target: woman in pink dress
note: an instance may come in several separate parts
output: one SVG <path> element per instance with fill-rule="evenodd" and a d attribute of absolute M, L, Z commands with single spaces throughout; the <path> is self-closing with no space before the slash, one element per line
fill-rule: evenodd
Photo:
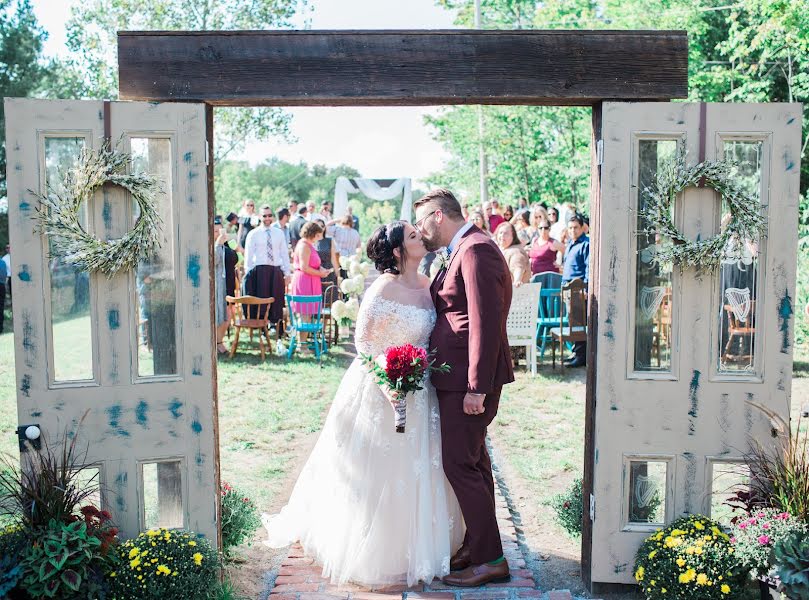
<path fill-rule="evenodd" d="M 556 262 L 557 252 L 564 252 L 565 248 L 564 245 L 550 237 L 550 222 L 546 218 L 537 222 L 537 234 L 533 239 L 529 245 L 528 252 L 532 274 L 535 274 L 550 271 L 555 272 L 559 272 L 559 268 Z"/>
<path fill-rule="evenodd" d="M 308 222 L 301 228 L 301 242 L 296 245 L 294 252 L 294 272 L 291 284 L 291 295 L 322 296 L 322 278 L 326 277 L 334 270 L 321 268 L 321 261 L 314 244 L 323 237 L 324 230 L 317 222 Z M 303 315 L 312 315 L 318 312 L 315 304 L 293 303 L 291 308 L 295 313 Z"/>

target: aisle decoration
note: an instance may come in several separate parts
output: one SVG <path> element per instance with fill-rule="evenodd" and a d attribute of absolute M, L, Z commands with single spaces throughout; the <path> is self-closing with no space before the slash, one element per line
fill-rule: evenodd
<path fill-rule="evenodd" d="M 98 271 L 110 277 L 122 271 L 136 268 L 139 261 L 145 260 L 157 251 L 160 246 L 162 221 L 156 210 L 156 196 L 160 187 L 157 179 L 147 173 L 128 173 L 132 160 L 131 155 L 114 149 L 105 143 L 99 150 L 83 149 L 76 165 L 65 173 L 58 185 L 48 184 L 46 193 L 31 192 L 40 200 L 36 217 L 39 223 L 39 231 L 51 239 L 51 257 L 60 259 L 82 271 L 93 272 Z M 80 209 L 104 184 L 111 184 L 126 189 L 139 210 L 139 215 L 132 229 L 121 238 L 104 240 L 90 234 L 82 223 Z"/>
<path fill-rule="evenodd" d="M 742 189 L 731 177 L 736 164 L 729 161 L 705 161 L 690 167 L 686 166 L 686 154 L 681 150 L 672 161 L 660 167 L 654 182 L 641 191 L 646 201 L 637 212 L 646 225 L 638 233 L 654 236 L 662 236 L 668 240 L 656 246 L 653 260 L 664 267 L 671 264 L 678 266 L 682 270 L 693 267 L 698 275 L 715 270 L 723 259 L 740 259 L 746 240 L 758 241 L 766 232 L 766 221 L 760 202 Z M 672 207 L 677 196 L 687 188 L 701 185 L 717 191 L 729 213 L 729 218 L 723 223 L 719 234 L 705 239 L 690 240 L 674 224 Z"/>

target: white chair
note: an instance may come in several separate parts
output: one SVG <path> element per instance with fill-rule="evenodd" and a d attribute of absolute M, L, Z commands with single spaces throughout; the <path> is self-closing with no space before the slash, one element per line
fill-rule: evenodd
<path fill-rule="evenodd" d="M 541 283 L 529 283 L 514 288 L 510 310 L 507 319 L 507 334 L 510 346 L 524 346 L 526 350 L 526 368 L 532 375 L 536 375 L 537 370 L 536 341 L 536 331 L 537 313 L 540 299 Z"/>

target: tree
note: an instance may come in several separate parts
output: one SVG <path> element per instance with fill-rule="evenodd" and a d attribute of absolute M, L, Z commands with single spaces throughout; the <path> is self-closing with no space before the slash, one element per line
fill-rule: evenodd
<path fill-rule="evenodd" d="M 118 85 L 117 74 L 117 31 L 122 30 L 211 30 L 266 29 L 292 26 L 291 20 L 298 10 L 305 8 L 307 0 L 88 0 L 73 5 L 70 19 L 67 25 L 67 45 L 72 55 L 63 62 L 51 87 L 66 97 L 116 98 Z M 263 107 L 259 108 L 216 108 L 215 115 L 217 129 L 215 159 L 219 161 L 231 153 L 241 151 L 249 141 L 264 139 L 273 136 L 289 137 L 290 115 L 278 108 Z"/>
<path fill-rule="evenodd" d="M 42 46 L 48 34 L 38 24 L 29 0 L 0 0 L 0 97 L 26 97 L 43 92 L 43 84 L 48 73 L 48 66 L 42 61 Z M 0 147 L 0 196 L 6 196 L 6 159 L 5 142 Z M 0 104 L 0 129 L 5 132 L 4 107 Z"/>

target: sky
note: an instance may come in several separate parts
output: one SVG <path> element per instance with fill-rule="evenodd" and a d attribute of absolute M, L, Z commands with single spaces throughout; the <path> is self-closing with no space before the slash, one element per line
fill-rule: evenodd
<path fill-rule="evenodd" d="M 428 174 L 439 170 L 447 156 L 442 147 L 431 138 L 429 128 L 423 124 L 423 115 L 437 112 L 438 108 L 408 107 L 386 107 L 340 108 L 299 107 L 287 109 L 293 116 L 291 129 L 298 142 L 292 144 L 271 140 L 251 143 L 241 155 L 232 155 L 236 159 L 244 159 L 254 164 L 273 156 L 295 163 L 302 161 L 330 166 L 346 164 L 356 168 L 364 177 L 377 178 L 412 177 L 417 185 L 424 183 Z M 311 0 L 305 15 L 299 15 L 299 26 L 303 25 L 305 16 L 310 19 L 312 29 L 453 29 L 454 14 L 436 6 L 434 0 Z M 44 47 L 47 55 L 56 56 L 65 54 L 65 24 L 70 14 L 70 6 L 78 0 L 32 0 L 38 20 L 50 35 Z"/>

